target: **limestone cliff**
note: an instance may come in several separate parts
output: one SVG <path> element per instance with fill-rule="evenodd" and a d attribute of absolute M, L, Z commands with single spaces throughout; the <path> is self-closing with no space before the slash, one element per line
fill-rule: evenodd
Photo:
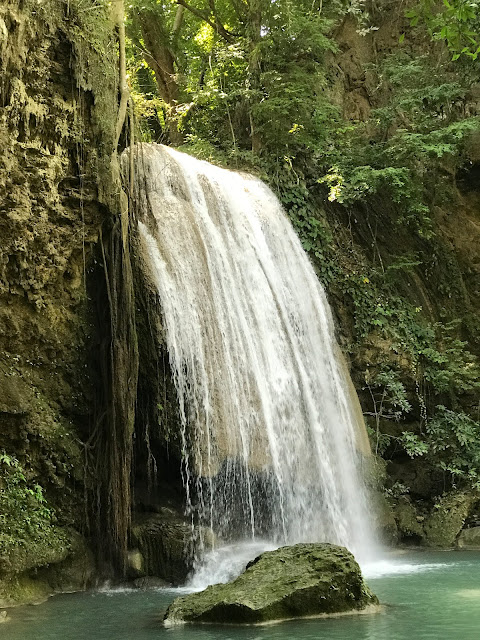
<path fill-rule="evenodd" d="M 97 246 L 102 225 L 108 228 L 119 209 L 119 187 L 111 168 L 117 111 L 117 47 L 106 4 L 85 0 L 61 1 L 6 0 L 0 8 L 0 193 L 0 466 L 2 515 L 0 521 L 0 600 L 30 600 L 56 588 L 81 586 L 91 578 L 91 561 L 78 531 L 86 532 L 85 497 L 89 489 L 90 435 L 96 409 L 91 353 L 98 343 L 92 300 L 96 295 L 95 265 L 101 254 Z M 72 552 L 85 560 L 73 575 L 31 582 L 37 567 L 65 561 L 72 568 Z"/>

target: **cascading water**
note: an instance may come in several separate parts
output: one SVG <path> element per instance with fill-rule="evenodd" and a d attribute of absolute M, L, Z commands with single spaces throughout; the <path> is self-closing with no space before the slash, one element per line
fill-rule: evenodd
<path fill-rule="evenodd" d="M 139 145 L 136 173 L 139 235 L 153 281 L 158 291 L 183 428 L 183 470 L 188 509 L 200 527 L 213 529 L 221 548 L 210 554 L 211 566 L 218 568 L 222 556 L 239 557 L 250 548 L 252 558 L 260 548 L 304 541 L 329 541 L 344 545 L 362 558 L 371 544 L 366 493 L 360 467 L 367 452 L 363 419 L 358 416 L 358 401 L 335 339 L 333 323 L 326 296 L 303 249 L 277 198 L 261 181 L 250 176 L 227 171 L 160 145 Z M 205 565 L 196 567 L 203 583 L 216 581 Z M 201 565 L 202 543 L 199 539 L 197 564 Z"/>

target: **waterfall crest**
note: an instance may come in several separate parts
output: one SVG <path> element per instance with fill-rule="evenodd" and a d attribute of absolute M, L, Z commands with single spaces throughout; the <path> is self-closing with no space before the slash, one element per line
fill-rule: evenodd
<path fill-rule="evenodd" d="M 157 288 L 182 421 L 183 471 L 188 510 L 196 522 L 213 530 L 223 544 L 234 544 L 242 540 L 265 540 L 274 545 L 323 540 L 342 544 L 361 556 L 371 544 L 367 498 L 361 471 L 366 436 L 357 398 L 334 336 L 334 327 L 326 295 L 282 207 L 270 189 L 258 179 L 219 168 L 161 145 L 140 145 L 136 181 L 139 237 L 150 274 Z"/>

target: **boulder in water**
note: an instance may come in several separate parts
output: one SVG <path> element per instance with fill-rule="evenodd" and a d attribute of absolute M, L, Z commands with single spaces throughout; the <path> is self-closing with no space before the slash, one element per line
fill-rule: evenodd
<path fill-rule="evenodd" d="M 342 547 L 326 543 L 313 544 L 298 544 L 263 553 L 247 565 L 246 570 L 231 583 L 214 585 L 199 593 L 195 593 L 176 599 L 167 610 L 164 620 L 167 626 L 189 622 L 236 624 L 256 624 L 287 619 L 353 612 L 366 609 L 370 605 L 378 604 L 378 599 L 370 591 L 364 581 L 359 567 L 352 554 Z"/>

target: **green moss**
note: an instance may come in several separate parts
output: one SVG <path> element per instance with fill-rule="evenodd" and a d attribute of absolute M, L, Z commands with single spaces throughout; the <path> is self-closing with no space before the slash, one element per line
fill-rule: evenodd
<path fill-rule="evenodd" d="M 51 594 L 51 590 L 47 583 L 35 580 L 26 576 L 22 576 L 12 578 L 8 580 L 0 581 L 0 606 L 6 606 L 26 604 L 37 604 L 42 602 L 48 598 Z"/>
<path fill-rule="evenodd" d="M 437 501 L 425 523 L 426 542 L 428 546 L 449 548 L 454 546 L 456 540 L 462 529 L 474 503 L 478 500 L 478 496 L 477 492 L 462 493 L 453 493 L 443 496 Z"/>
<path fill-rule="evenodd" d="M 118 66 L 115 36 L 108 2 L 93 0 L 47 0 L 43 2 L 7 0 L 0 6 L 0 145 L 0 199 L 3 205 L 0 220 L 0 412 L 0 450 L 4 458 L 0 468 L 0 572 L 11 584 L 10 597 L 24 600 L 37 589 L 14 581 L 22 572 L 61 562 L 70 551 L 71 537 L 64 527 L 85 527 L 84 496 L 90 483 L 82 441 L 89 438 L 88 428 L 93 422 L 93 387 L 88 359 L 94 328 L 91 304 L 87 294 L 86 276 L 94 261 L 94 250 L 102 224 L 119 209 L 119 186 L 112 176 L 114 133 L 116 123 Z"/>
<path fill-rule="evenodd" d="M 264 553 L 248 564 L 244 573 L 231 583 L 210 586 L 204 591 L 176 599 L 165 614 L 166 624 L 186 622 L 257 623 L 270 621 L 360 610 L 371 604 L 377 604 L 378 600 L 370 591 L 364 582 L 359 567 L 354 558 L 345 548 L 325 543 L 321 544 L 300 544 Z"/>

